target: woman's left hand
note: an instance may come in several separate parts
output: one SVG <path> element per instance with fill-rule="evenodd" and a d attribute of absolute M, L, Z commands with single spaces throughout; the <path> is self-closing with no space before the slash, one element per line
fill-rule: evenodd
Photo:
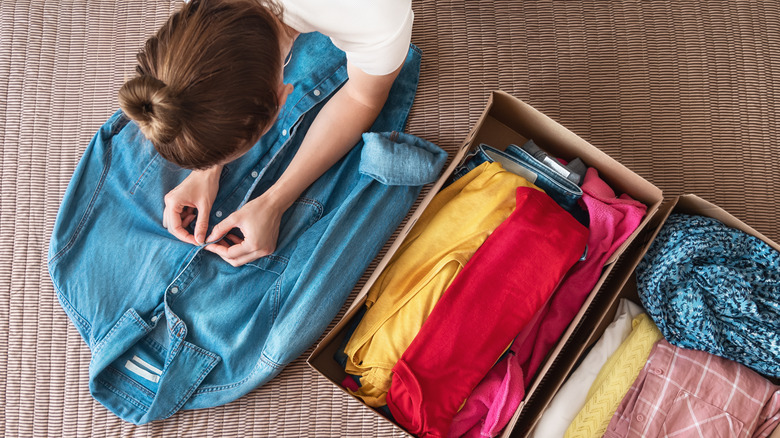
<path fill-rule="evenodd" d="M 206 241 L 221 240 L 204 248 L 216 254 L 236 268 L 270 254 L 276 249 L 281 217 L 285 209 L 280 206 L 266 193 L 249 202 L 215 226 Z M 243 239 L 230 232 L 237 227 L 243 235 Z"/>

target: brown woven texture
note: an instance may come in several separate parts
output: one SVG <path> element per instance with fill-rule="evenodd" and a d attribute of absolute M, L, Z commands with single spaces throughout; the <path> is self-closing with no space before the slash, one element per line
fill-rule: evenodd
<path fill-rule="evenodd" d="M 776 241 L 780 241 L 780 226 L 775 216 L 780 207 L 780 184 L 776 181 L 780 124 L 776 115 L 780 64 L 780 6 L 777 1 L 537 1 L 415 0 L 414 42 L 424 51 L 421 83 L 407 130 L 454 152 L 482 111 L 490 91 L 500 89 L 523 99 L 663 189 L 667 196 L 693 192 L 717 204 Z M 67 0 L 0 0 L 0 224 L 0 436 L 396 436 L 401 434 L 313 372 L 301 357 L 271 383 L 228 405 L 206 410 L 181 412 L 164 421 L 138 427 L 120 421 L 90 397 L 88 389 L 89 351 L 57 302 L 45 267 L 48 241 L 62 195 L 80 157 L 94 132 L 118 108 L 116 94 L 125 77 L 133 72 L 135 53 L 177 5 L 163 1 Z"/>

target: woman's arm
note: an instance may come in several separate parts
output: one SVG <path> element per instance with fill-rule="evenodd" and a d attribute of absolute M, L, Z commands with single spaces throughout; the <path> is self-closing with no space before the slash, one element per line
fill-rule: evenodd
<path fill-rule="evenodd" d="M 370 75 L 347 63 L 349 79 L 324 107 L 313 122 L 293 160 L 277 182 L 262 195 L 248 203 L 215 226 L 207 241 L 212 241 L 226 235 L 232 228 L 239 228 L 244 236 L 243 240 L 228 234 L 233 246 L 223 241 L 205 248 L 221 256 L 233 266 L 239 266 L 272 253 L 276 247 L 281 216 L 310 185 L 350 150 L 358 141 L 363 132 L 369 129 L 377 117 L 387 99 L 389 91 L 401 68 L 387 75 L 381 76 Z"/>

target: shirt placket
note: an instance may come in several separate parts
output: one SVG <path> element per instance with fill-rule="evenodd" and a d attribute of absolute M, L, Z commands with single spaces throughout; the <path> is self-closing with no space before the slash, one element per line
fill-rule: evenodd
<path fill-rule="evenodd" d="M 288 111 L 285 117 L 277 123 L 269 134 L 277 136 L 275 142 L 269 151 L 272 155 L 270 159 L 259 158 L 256 163 L 241 180 L 238 185 L 211 213 L 210 223 L 217 223 L 232 212 L 240 208 L 248 201 L 255 189 L 265 177 L 268 169 L 299 137 L 297 133 L 299 125 L 308 112 L 326 98 L 346 80 L 340 69 L 332 75 L 313 87 L 309 92 L 304 94 L 292 109 Z M 186 324 L 174 311 L 176 301 L 186 299 L 187 289 L 197 275 L 202 258 L 202 250 L 209 242 L 197 247 L 185 257 L 186 263 L 166 287 L 163 304 L 170 338 L 170 342 L 165 364 L 166 371 L 176 366 L 177 356 L 180 352 L 188 331 Z M 187 392 L 193 392 L 203 379 L 194 382 Z M 156 322 L 159 317 L 153 317 L 152 323 Z"/>

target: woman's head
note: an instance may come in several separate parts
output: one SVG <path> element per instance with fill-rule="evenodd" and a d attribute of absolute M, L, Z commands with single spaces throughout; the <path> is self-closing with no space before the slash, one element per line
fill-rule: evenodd
<path fill-rule="evenodd" d="M 137 76 L 125 83 L 118 93 L 121 109 L 139 124 L 141 130 L 164 158 L 186 168 L 201 169 L 223 162 L 246 151 L 273 122 L 286 96 L 282 80 L 282 41 L 288 40 L 277 10 L 270 4 L 263 4 L 257 0 L 193 0 L 171 16 L 159 31 L 147 41 L 145 47 L 138 55 Z"/>

